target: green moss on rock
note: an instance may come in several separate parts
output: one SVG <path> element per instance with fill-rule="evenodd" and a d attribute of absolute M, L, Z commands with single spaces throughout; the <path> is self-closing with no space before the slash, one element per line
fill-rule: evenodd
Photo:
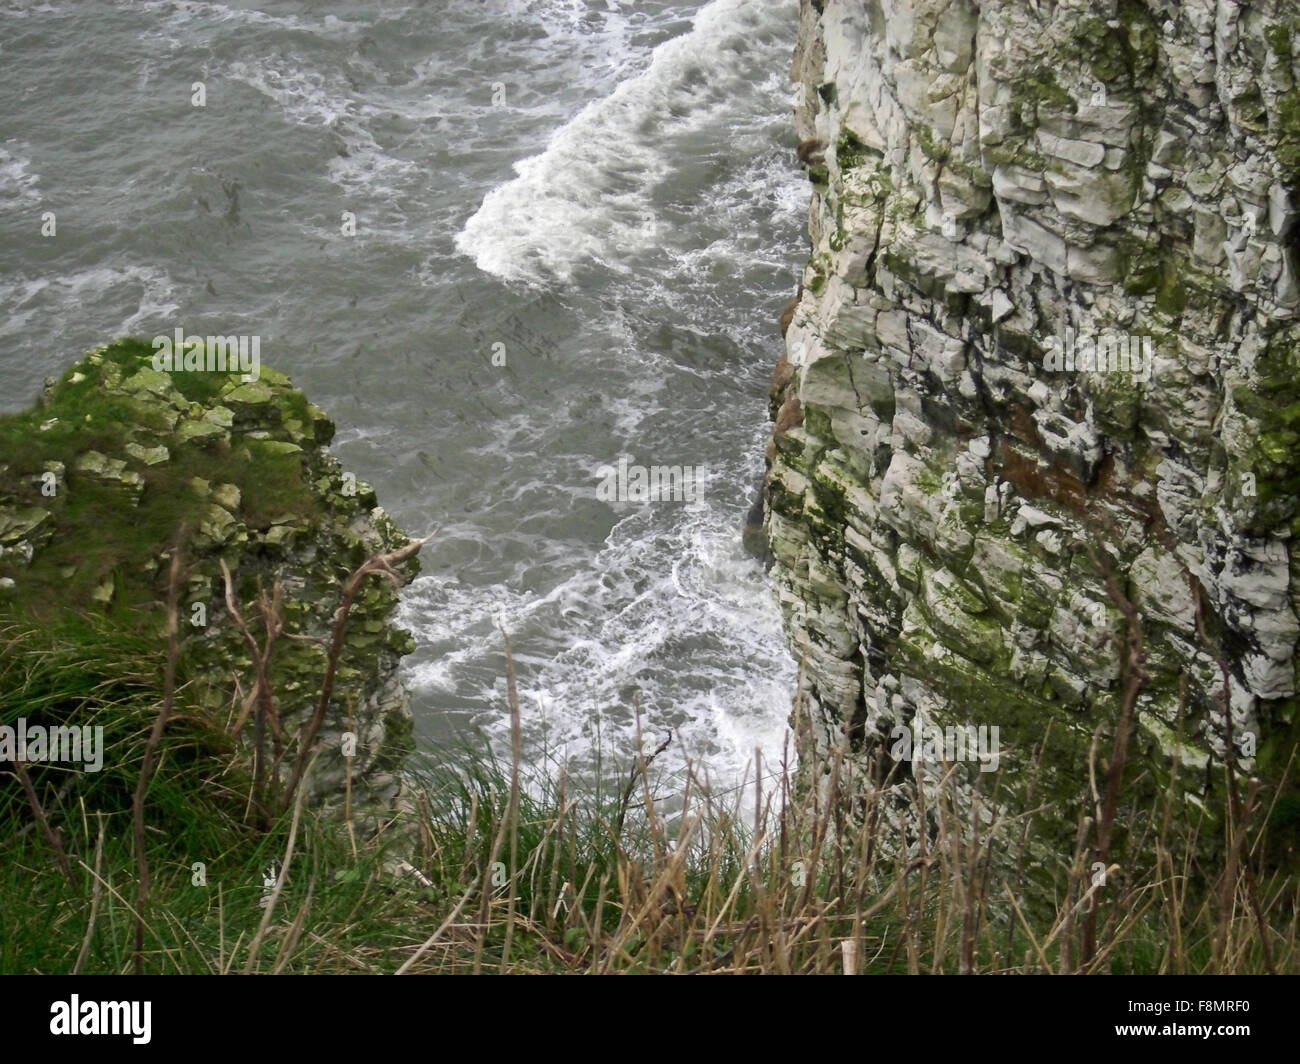
<path fill-rule="evenodd" d="M 306 720 L 320 695 L 326 641 L 343 580 L 370 555 L 402 546 L 408 539 L 376 504 L 372 490 L 348 477 L 324 446 L 333 436 L 334 424 L 281 374 L 264 366 L 257 381 L 242 381 L 237 374 L 193 372 L 160 373 L 151 366 L 152 345 L 128 338 L 96 350 L 64 373 L 29 411 L 0 418 L 0 576 L 8 587 L 0 602 L 0 620 L 47 623 L 78 613 L 97 614 L 111 626 L 165 646 L 165 603 L 171 552 L 178 545 L 184 566 L 180 598 L 181 646 L 179 672 L 199 703 L 218 711 L 237 711 L 236 685 L 245 693 L 254 687 L 251 658 L 226 608 L 222 563 L 229 567 L 239 608 L 254 631 L 261 632 L 259 599 L 279 581 L 284 586 L 283 629 L 272 660 L 273 681 L 288 734 Z M 370 577 L 354 603 L 326 732 L 346 730 L 349 713 L 390 723 L 409 714 L 394 675 L 399 658 L 412 649 L 411 637 L 391 624 L 398 597 L 389 583 Z M 410 744 L 409 725 L 390 730 L 383 726 L 387 764 Z M 403 566 L 406 580 L 419 570 L 414 557 Z M 362 751 L 360 774 L 377 752 Z"/>

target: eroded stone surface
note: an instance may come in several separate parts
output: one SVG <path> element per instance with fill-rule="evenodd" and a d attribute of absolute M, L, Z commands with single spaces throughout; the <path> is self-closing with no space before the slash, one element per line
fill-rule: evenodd
<path fill-rule="evenodd" d="M 124 341 L 96 351 L 47 387 L 38 409 L 10 418 L 3 429 L 17 439 L 36 438 L 36 450 L 0 457 L 0 576 L 4 608 L 56 619 L 61 611 L 133 609 L 154 620 L 161 661 L 166 643 L 161 612 L 172 545 L 180 532 L 186 580 L 180 592 L 181 668 L 199 702 L 224 724 L 237 718 L 256 681 L 251 654 L 227 608 L 221 563 L 231 568 L 240 609 L 259 642 L 266 637 L 257 598 L 281 584 L 283 630 L 271 662 L 272 685 L 290 754 L 280 765 L 286 779 L 297 751 L 292 739 L 316 709 L 343 581 L 368 557 L 406 545 L 407 538 L 378 505 L 372 488 L 344 471 L 327 449 L 335 426 L 280 374 L 264 366 L 258 382 L 198 374 L 188 399 L 175 376 L 151 369 L 149 344 Z M 412 745 L 410 701 L 397 676 L 400 657 L 414 648 L 410 635 L 393 624 L 398 589 L 372 575 L 356 595 L 332 698 L 315 747 L 320 752 L 309 780 L 311 798 L 326 809 L 342 805 L 349 770 L 354 822 L 369 834 L 409 808 L 409 787 L 399 771 Z M 412 558 L 397 573 L 404 583 L 419 569 Z M 122 624 L 141 623 L 124 611 Z"/>
<path fill-rule="evenodd" d="M 864 758 L 919 714 L 941 723 L 1002 725 L 1006 770 L 1021 772 L 1050 720 L 1061 749 L 1055 768 L 1068 790 L 1085 778 L 1088 739 L 1119 705 L 1121 617 L 1098 568 L 1111 568 L 1140 611 L 1149 654 L 1139 712 L 1142 753 L 1159 772 L 1171 756 L 1196 769 L 1225 752 L 1224 691 L 1215 656 L 1229 662 L 1235 734 L 1253 733 L 1259 753 L 1237 758 L 1243 772 L 1278 770 L 1289 752 L 1297 679 L 1297 488 L 1300 484 L 1300 332 L 1297 328 L 1296 189 L 1300 174 L 1300 19 L 1281 0 L 1176 4 L 1145 0 L 804 0 L 795 66 L 798 136 L 829 144 L 810 207 L 811 256 L 785 342 L 792 377 L 773 402 L 800 402 L 803 421 L 776 433 L 766 491 L 774 577 L 811 711 L 801 738 L 806 754 L 844 746 Z M 1053 341 L 1063 345 L 1071 338 L 1133 337 L 1144 362 L 1110 363 L 1078 350 L 1074 371 L 1047 368 Z M 1184 701 L 1189 715 L 1181 745 L 1174 732 Z"/>

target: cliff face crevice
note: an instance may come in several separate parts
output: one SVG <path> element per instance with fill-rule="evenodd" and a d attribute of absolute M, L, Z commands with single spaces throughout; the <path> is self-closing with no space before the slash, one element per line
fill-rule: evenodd
<path fill-rule="evenodd" d="M 799 88 L 796 121 L 813 190 L 809 219 L 811 254 L 774 383 L 775 407 L 798 412 L 775 431 L 765 497 L 775 583 L 802 672 L 805 753 L 887 751 L 892 729 L 920 724 L 999 726 L 1004 770 L 1022 770 L 1051 723 L 1049 779 L 1078 796 L 1094 731 L 1112 727 L 1121 701 L 1124 618 L 1105 574 L 1137 608 L 1146 648 L 1136 741 L 1156 780 L 1178 759 L 1184 785 L 1213 789 L 1211 765 L 1231 756 L 1244 773 L 1279 773 L 1294 746 L 1299 576 L 1295 539 L 1300 476 L 1300 345 L 1296 210 L 1300 160 L 1300 12 L 1287 3 L 1004 0 L 803 0 L 793 74 Z"/>

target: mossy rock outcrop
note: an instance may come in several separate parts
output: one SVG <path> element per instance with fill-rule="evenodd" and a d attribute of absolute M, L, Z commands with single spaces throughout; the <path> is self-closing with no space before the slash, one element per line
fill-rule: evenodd
<path fill-rule="evenodd" d="M 95 350 L 48 386 L 32 410 L 0 418 L 0 624 L 58 626 L 71 615 L 93 615 L 98 627 L 152 640 L 160 667 L 166 655 L 167 601 L 172 555 L 180 554 L 178 680 L 188 706 L 233 729 L 243 719 L 238 747 L 250 759 L 257 708 L 254 657 L 227 606 L 223 562 L 231 575 L 235 604 L 260 648 L 267 638 L 263 604 L 278 590 L 281 628 L 269 664 L 275 723 L 264 720 L 266 764 L 281 756 L 268 793 L 290 776 L 299 730 L 311 719 L 319 698 L 343 583 L 367 558 L 404 547 L 409 539 L 379 507 L 372 488 L 346 471 L 327 450 L 335 425 L 281 374 L 264 366 L 251 382 L 236 373 L 157 371 L 148 342 L 126 339 Z M 350 774 L 353 814 L 372 832 L 405 806 L 401 767 L 413 744 L 409 700 L 396 674 L 400 657 L 414 649 L 410 634 L 393 625 L 398 588 L 419 570 L 413 555 L 395 569 L 392 579 L 368 575 L 355 595 L 306 793 L 326 808 L 340 803 Z"/>

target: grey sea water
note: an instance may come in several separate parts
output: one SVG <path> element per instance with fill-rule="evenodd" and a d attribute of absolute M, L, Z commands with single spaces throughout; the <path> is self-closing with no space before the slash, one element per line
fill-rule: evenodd
<path fill-rule="evenodd" d="M 0 2 L 0 359 L 6 411 L 26 407 L 47 377 L 114 335 L 186 332 L 259 334 L 263 361 L 283 370 L 339 423 L 335 452 L 410 533 L 441 529 L 422 554 L 424 575 L 406 591 L 402 619 L 420 644 L 405 669 L 425 744 L 471 735 L 499 745 L 508 733 L 502 628 L 512 636 L 529 758 L 536 763 L 625 768 L 634 751 L 633 706 L 639 704 L 646 745 L 676 736 L 659 765 L 669 776 L 698 758 L 716 781 L 740 781 L 757 746 L 769 762 L 782 751 L 794 672 L 763 570 L 740 549 L 740 527 L 762 464 L 767 378 L 778 351 L 777 316 L 799 274 L 808 186 L 793 162 L 788 76 L 797 0 L 435 0 L 425 3 Z M 708 467 L 703 505 L 601 501 L 598 470 L 623 458 L 631 464 Z M 55 212 L 56 236 L 40 236 L 44 212 Z M 356 215 L 356 235 L 343 234 L 343 212 Z"/>

